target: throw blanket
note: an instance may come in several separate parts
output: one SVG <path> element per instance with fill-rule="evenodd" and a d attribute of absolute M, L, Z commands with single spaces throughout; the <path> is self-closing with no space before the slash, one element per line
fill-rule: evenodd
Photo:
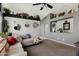
<path fill-rule="evenodd" d="M 0 55 L 4 55 L 5 53 L 7 43 L 5 39 L 1 38 L 0 39 Z"/>

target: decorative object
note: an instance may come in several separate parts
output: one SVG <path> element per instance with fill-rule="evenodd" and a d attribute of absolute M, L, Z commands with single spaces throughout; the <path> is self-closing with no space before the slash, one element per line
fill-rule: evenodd
<path fill-rule="evenodd" d="M 12 35 L 11 31 L 9 34 L 8 32 L 8 36 L 12 36 Z"/>
<path fill-rule="evenodd" d="M 22 25 L 17 24 L 17 26 L 14 26 L 15 31 L 16 30 L 19 30 L 20 32 L 21 26 Z"/>
<path fill-rule="evenodd" d="M 29 24 L 25 24 L 25 27 L 29 27 L 30 25 Z"/>
<path fill-rule="evenodd" d="M 17 30 L 17 26 L 14 26 L 14 29 Z"/>
<path fill-rule="evenodd" d="M 8 35 L 6 33 L 2 32 L 1 34 L 0 32 L 0 37 L 7 39 L 8 37 Z"/>
<path fill-rule="evenodd" d="M 16 16 L 19 17 L 23 18 L 36 20 L 40 20 L 40 16 L 39 15 L 33 16 L 26 13 L 17 13 Z"/>
<path fill-rule="evenodd" d="M 28 19 L 34 19 L 33 16 L 29 16 Z"/>
<path fill-rule="evenodd" d="M 17 13 L 16 16 L 24 18 L 28 18 L 29 16 L 29 14 L 25 13 Z"/>
<path fill-rule="evenodd" d="M 56 14 L 54 14 L 50 13 L 50 19 L 56 18 Z"/>
<path fill-rule="evenodd" d="M 33 25 L 34 28 L 36 28 L 40 25 L 36 22 L 34 22 Z"/>
<path fill-rule="evenodd" d="M 34 16 L 27 14 L 29 13 L 20 12 L 22 13 L 19 12 L 15 14 L 15 12 L 10 10 L 11 9 L 6 8 L 3 8 L 3 14 L 1 15 L 6 16 L 15 17 L 19 18 L 28 19 L 40 21 L 40 16 L 38 15 Z"/>
<path fill-rule="evenodd" d="M 3 8 L 3 13 L 6 13 L 4 14 L 8 15 L 12 12 L 7 8 Z"/>
<path fill-rule="evenodd" d="M 35 15 L 37 16 L 33 17 L 33 19 L 38 20 L 40 20 L 40 16 L 39 15 Z"/>
<path fill-rule="evenodd" d="M 12 45 L 16 43 L 17 41 L 15 40 L 17 39 L 12 36 L 10 36 L 7 41 L 10 45 Z"/>
<path fill-rule="evenodd" d="M 55 27 L 56 26 L 55 22 L 53 25 L 52 23 L 52 27 Z"/>
<path fill-rule="evenodd" d="M 56 32 L 56 22 L 51 21 L 50 24 L 50 32 Z"/>
<path fill-rule="evenodd" d="M 63 23 L 63 30 L 70 30 L 70 22 L 66 21 Z"/>
<path fill-rule="evenodd" d="M 64 29 L 60 28 L 56 31 L 59 31 L 61 33 L 64 31 L 62 30 Z"/>
<path fill-rule="evenodd" d="M 71 14 L 75 12 L 76 11 L 72 9 L 68 11 L 68 14 Z"/>
<path fill-rule="evenodd" d="M 60 12 L 58 16 L 61 17 L 59 16 L 64 16 L 65 14 L 65 12 L 61 12 L 61 14 Z"/>

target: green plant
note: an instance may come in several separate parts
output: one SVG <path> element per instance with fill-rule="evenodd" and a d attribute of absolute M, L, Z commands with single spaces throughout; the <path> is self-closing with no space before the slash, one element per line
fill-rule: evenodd
<path fill-rule="evenodd" d="M 7 8 L 3 8 L 5 14 L 10 14 L 11 11 Z"/>
<path fill-rule="evenodd" d="M 3 19 L 2 24 L 2 28 L 3 26 L 2 31 L 3 32 L 5 33 L 8 32 L 8 28 L 9 28 L 7 20 Z"/>
<path fill-rule="evenodd" d="M 59 28 L 60 33 L 64 32 L 63 31 L 63 29 L 61 28 Z"/>
<path fill-rule="evenodd" d="M 8 37 L 8 35 L 4 33 L 0 33 L 0 37 L 5 38 L 7 39 Z"/>
<path fill-rule="evenodd" d="M 6 35 L 11 36 L 12 36 L 12 33 L 11 32 Z"/>

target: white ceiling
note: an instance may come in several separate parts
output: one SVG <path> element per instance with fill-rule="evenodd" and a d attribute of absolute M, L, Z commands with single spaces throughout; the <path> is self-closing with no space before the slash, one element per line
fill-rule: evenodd
<path fill-rule="evenodd" d="M 53 9 L 49 9 L 48 7 L 43 7 L 45 8 L 41 11 L 40 9 L 42 5 L 33 6 L 32 4 L 34 3 L 3 3 L 2 6 L 5 7 L 9 8 L 10 9 L 16 13 L 19 12 L 25 12 L 31 15 L 38 15 L 36 14 L 40 15 L 41 19 L 43 19 L 47 14 L 52 13 L 58 13 L 64 11 L 66 11 L 70 9 L 75 9 L 77 12 L 78 8 L 78 4 L 76 3 L 51 3 L 49 4 L 53 6 Z"/>

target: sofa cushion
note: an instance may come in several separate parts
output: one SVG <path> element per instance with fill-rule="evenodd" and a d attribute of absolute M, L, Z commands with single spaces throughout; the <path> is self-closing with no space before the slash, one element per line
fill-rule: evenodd
<path fill-rule="evenodd" d="M 21 39 L 26 39 L 31 38 L 31 35 L 30 34 L 26 34 L 21 36 L 23 38 Z"/>

